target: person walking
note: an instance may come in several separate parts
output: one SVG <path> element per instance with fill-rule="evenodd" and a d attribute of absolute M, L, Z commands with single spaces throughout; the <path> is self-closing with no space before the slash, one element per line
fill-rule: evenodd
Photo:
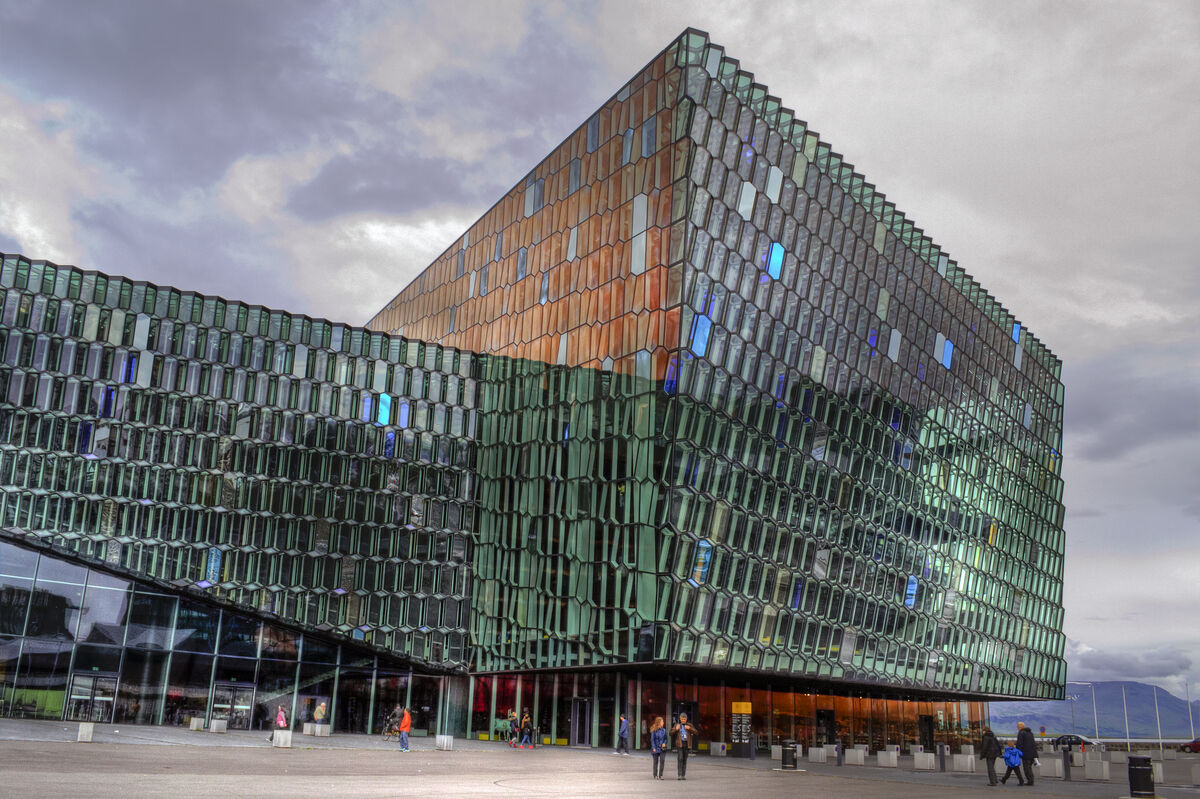
<path fill-rule="evenodd" d="M 282 705 L 278 705 L 275 720 L 275 730 L 282 731 L 288 729 L 287 718 Z M 273 742 L 274 736 L 274 732 L 266 740 Z"/>
<path fill-rule="evenodd" d="M 1015 774 L 1018 781 L 1019 785 L 1023 786 L 1026 784 L 1021 772 L 1021 766 L 1022 758 L 1020 750 L 1014 746 L 1009 746 L 1003 749 L 1003 756 L 1005 764 L 1007 768 L 1004 776 L 999 782 L 1006 784 L 1009 777 Z"/>
<path fill-rule="evenodd" d="M 678 722 L 672 728 L 671 732 L 677 743 L 677 780 L 686 780 L 687 760 L 697 731 L 688 721 L 687 713 L 680 713 Z"/>
<path fill-rule="evenodd" d="M 520 723 L 515 708 L 510 710 L 508 717 L 509 729 L 509 745 L 513 748 L 517 748 L 520 737 Z"/>
<path fill-rule="evenodd" d="M 649 735 L 652 758 L 652 775 L 654 779 L 660 780 L 664 779 L 665 764 L 668 741 L 668 735 L 663 718 L 657 715 L 651 725 Z"/>
<path fill-rule="evenodd" d="M 1032 731 L 1022 722 L 1018 722 L 1018 733 L 1015 746 L 1022 752 L 1022 766 L 1026 783 L 1031 786 L 1034 784 L 1033 765 L 1038 756 L 1037 746 Z"/>
<path fill-rule="evenodd" d="M 400 745 L 399 752 L 409 752 L 409 733 L 411 729 L 411 716 L 407 707 L 403 708 L 398 728 Z"/>
<path fill-rule="evenodd" d="M 990 727 L 984 727 L 982 737 L 980 750 L 980 758 L 985 760 L 988 777 L 988 785 L 993 786 L 998 783 L 995 767 L 996 759 L 1003 754 L 1000 744 Z"/>
<path fill-rule="evenodd" d="M 326 702 L 321 702 L 314 712 L 313 719 L 316 724 L 323 724 L 326 716 Z"/>
<path fill-rule="evenodd" d="M 532 741 L 532 722 L 528 708 L 524 709 L 520 725 L 521 733 L 521 740 L 519 748 L 533 748 Z"/>
<path fill-rule="evenodd" d="M 613 753 L 614 755 L 623 754 L 629 757 L 629 721 L 623 712 L 620 716 L 618 734 L 618 743 L 617 748 Z"/>

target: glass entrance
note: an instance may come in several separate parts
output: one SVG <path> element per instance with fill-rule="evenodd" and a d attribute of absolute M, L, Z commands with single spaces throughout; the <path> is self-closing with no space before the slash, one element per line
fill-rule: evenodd
<path fill-rule="evenodd" d="M 591 746 L 591 722 L 592 700 L 584 698 L 574 698 L 572 702 L 571 733 L 570 744 L 576 746 Z"/>
<path fill-rule="evenodd" d="M 837 739 L 836 722 L 835 712 L 832 710 L 816 710 L 815 744 L 819 746 L 827 745 L 836 743 Z"/>
<path fill-rule="evenodd" d="M 226 720 L 228 730 L 238 729 L 245 730 L 250 729 L 250 713 L 252 706 L 254 686 L 246 684 L 216 682 L 213 689 L 212 720 Z"/>
<path fill-rule="evenodd" d="M 934 720 L 932 716 L 926 715 L 921 715 L 918 719 L 919 742 L 924 748 L 926 752 L 935 751 L 934 732 Z"/>
<path fill-rule="evenodd" d="M 110 723 L 112 719 L 117 680 L 115 675 L 75 674 L 72 678 L 66 712 L 66 719 L 76 721 Z"/>

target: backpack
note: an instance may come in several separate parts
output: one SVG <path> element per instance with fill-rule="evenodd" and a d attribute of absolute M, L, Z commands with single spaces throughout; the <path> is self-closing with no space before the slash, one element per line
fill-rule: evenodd
<path fill-rule="evenodd" d="M 1014 768 L 1020 766 L 1022 762 L 1022 754 L 1018 748 L 1010 746 L 1004 749 L 1003 756 L 1005 764 L 1009 767 L 1013 767 Z"/>

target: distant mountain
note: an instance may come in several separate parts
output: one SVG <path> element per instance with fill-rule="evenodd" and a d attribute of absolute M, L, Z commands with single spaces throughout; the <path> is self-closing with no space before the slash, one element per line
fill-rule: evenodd
<path fill-rule="evenodd" d="M 1092 687 L 1086 684 L 1067 684 L 1067 699 L 1059 701 L 990 702 L 990 723 L 998 735 L 1015 735 L 1017 721 L 1023 721 L 1037 733 L 1044 726 L 1048 735 L 1074 733 L 1090 737 L 1095 735 L 1095 719 L 1099 724 L 1099 733 L 1101 738 L 1121 738 L 1126 735 L 1125 714 L 1122 702 L 1122 686 L 1128 711 L 1129 737 L 1134 738 L 1154 738 L 1158 736 L 1155 712 L 1154 686 L 1138 682 L 1106 681 L 1094 683 L 1096 712 L 1093 716 Z M 1187 701 L 1160 688 L 1156 691 L 1163 738 L 1191 738 Z M 1192 721 L 1200 731 L 1200 700 L 1192 700 Z"/>

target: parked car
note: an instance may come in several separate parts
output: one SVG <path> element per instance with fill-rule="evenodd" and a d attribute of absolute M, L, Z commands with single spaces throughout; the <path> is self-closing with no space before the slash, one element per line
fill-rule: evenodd
<path fill-rule="evenodd" d="M 1200 753 L 1200 738 L 1197 738 L 1192 741 L 1181 745 L 1180 750 L 1181 752 Z"/>
<path fill-rule="evenodd" d="M 1068 747 L 1081 751 L 1085 751 L 1089 747 L 1093 747 L 1100 748 L 1100 744 L 1089 738 L 1073 734 L 1069 734 L 1059 736 L 1053 740 L 1054 749 L 1057 750 L 1062 747 Z"/>

